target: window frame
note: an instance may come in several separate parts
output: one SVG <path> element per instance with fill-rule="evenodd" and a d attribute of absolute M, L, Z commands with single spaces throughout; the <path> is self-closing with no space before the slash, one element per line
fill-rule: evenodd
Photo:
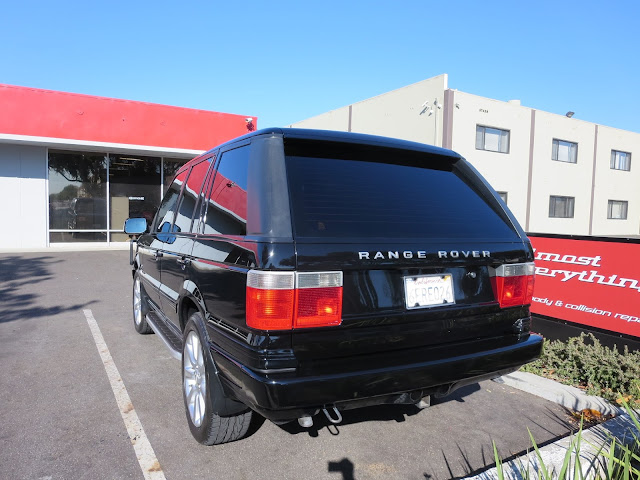
<path fill-rule="evenodd" d="M 213 187 L 213 181 L 216 175 L 219 162 L 220 154 L 218 149 L 217 149 L 208 155 L 206 159 L 211 161 L 211 165 L 201 188 L 201 189 L 195 211 L 192 226 L 192 232 L 198 234 L 203 234 L 204 222 L 206 211 L 207 200 Z"/>
<path fill-rule="evenodd" d="M 610 169 L 614 170 L 625 171 L 630 171 L 631 163 L 631 159 L 632 155 L 631 152 L 627 152 L 625 151 L 612 149 L 611 152 Z M 626 158 L 626 163 L 627 168 L 619 168 L 615 165 L 621 163 L 616 161 L 619 157 L 615 154 L 625 154 Z"/>
<path fill-rule="evenodd" d="M 197 233 L 194 229 L 194 224 L 198 218 L 199 210 L 199 202 L 204 188 L 213 168 L 214 168 L 213 163 L 215 160 L 215 156 L 207 155 L 191 165 L 190 166 L 178 199 L 177 206 L 172 224 L 172 231 L 175 231 L 175 225 L 180 211 L 183 205 L 186 189 L 190 178 L 196 167 L 204 163 L 208 163 L 207 170 L 204 175 L 202 182 L 197 189 L 193 210 L 191 213 L 188 230 L 181 230 L 180 233 Z"/>
<path fill-rule="evenodd" d="M 511 131 L 508 129 L 500 128 L 487 125 L 480 124 L 476 124 L 476 137 L 475 146 L 476 150 L 486 151 L 490 152 L 506 154 L 510 154 L 510 143 Z M 499 150 L 494 150 L 486 148 L 486 129 L 490 129 L 495 130 L 502 132 L 506 132 L 506 143 L 507 143 L 505 151 L 500 150 L 502 138 L 503 138 L 501 133 L 500 138 Z M 482 131 L 482 148 L 479 148 L 478 139 L 478 135 L 480 128 Z"/>
<path fill-rule="evenodd" d="M 173 214 L 170 224 L 171 228 L 175 223 L 175 217 L 181 201 L 182 192 L 190 171 L 190 167 L 186 167 L 183 165 L 178 170 L 169 184 L 162 198 L 156 214 L 150 231 L 155 234 L 162 233 L 168 233 L 159 231 L 161 221 L 170 210 L 169 208 L 163 215 L 161 219 L 160 215 L 164 201 L 173 184 L 181 173 L 186 172 L 185 180 L 180 187 L 174 207 Z"/>
<path fill-rule="evenodd" d="M 549 218 L 575 218 L 575 197 L 570 196 L 554 195 L 550 195 L 549 200 Z M 570 207 L 570 214 L 565 216 L 565 215 L 556 215 L 557 205 L 557 201 L 561 199 L 565 200 L 569 203 Z"/>
<path fill-rule="evenodd" d="M 245 222 L 245 235 L 241 235 L 220 233 L 205 233 L 206 220 L 209 201 L 215 185 L 215 180 L 218 174 L 223 155 L 228 152 L 242 148 L 249 148 L 248 163 L 251 152 L 251 140 L 235 143 L 223 149 L 217 149 L 213 152 L 212 159 L 212 167 L 202 188 L 201 203 L 199 214 L 199 223 L 197 228 L 194 232 L 201 235 L 227 237 L 243 238 L 247 236 L 248 228 Z M 249 180 L 247 176 L 247 190 Z M 250 173 L 248 170 L 247 174 L 249 177 Z M 248 218 L 244 220 L 248 223 Z"/>
<path fill-rule="evenodd" d="M 556 138 L 552 138 L 552 153 L 551 157 L 552 161 L 557 161 L 557 162 L 573 164 L 577 164 L 578 154 L 578 143 L 566 140 Z M 575 152 L 574 156 L 573 161 L 571 159 L 567 161 L 559 159 L 558 153 L 560 145 L 560 141 L 569 145 L 571 149 L 571 146 L 575 146 Z"/>
<path fill-rule="evenodd" d="M 614 200 L 608 199 L 607 215 L 607 219 L 616 220 L 628 220 L 628 200 Z M 622 207 L 621 212 L 623 212 L 624 216 L 616 217 L 612 216 L 614 205 L 618 205 Z"/>

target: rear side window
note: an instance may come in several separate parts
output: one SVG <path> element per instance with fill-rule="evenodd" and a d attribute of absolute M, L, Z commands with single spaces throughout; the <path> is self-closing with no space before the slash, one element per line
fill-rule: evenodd
<path fill-rule="evenodd" d="M 355 238 L 367 237 L 390 238 L 428 238 L 469 240 L 513 238 L 516 234 L 511 225 L 483 199 L 473 187 L 456 173 L 449 160 L 425 153 L 417 160 L 413 151 L 404 159 L 402 151 L 393 151 L 382 163 L 379 158 L 369 162 L 356 152 L 351 155 L 342 153 L 342 158 L 311 158 L 303 156 L 287 156 L 286 163 L 294 227 L 296 237 Z"/>
<path fill-rule="evenodd" d="M 246 235 L 248 166 L 249 160 L 249 145 L 224 152 L 221 156 L 219 166 L 208 197 L 204 222 L 204 234 L 241 235 Z"/>
<path fill-rule="evenodd" d="M 186 170 L 179 173 L 173 181 L 164 196 L 158 211 L 155 224 L 155 232 L 169 232 L 177 208 L 177 204 L 180 192 L 187 175 L 188 171 Z"/>
<path fill-rule="evenodd" d="M 187 182 L 183 190 L 182 197 L 175 221 L 175 232 L 187 232 L 191 231 L 191 225 L 196 203 L 207 173 L 211 160 L 209 159 L 198 163 L 192 167 L 188 177 Z"/>

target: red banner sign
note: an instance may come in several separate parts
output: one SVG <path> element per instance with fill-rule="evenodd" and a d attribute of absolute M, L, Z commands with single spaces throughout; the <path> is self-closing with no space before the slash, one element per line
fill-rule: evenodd
<path fill-rule="evenodd" d="M 599 241 L 540 237 L 530 237 L 535 251 L 536 276 L 533 302 L 531 308 L 532 313 L 542 315 L 632 336 L 640 337 L 640 243 Z"/>

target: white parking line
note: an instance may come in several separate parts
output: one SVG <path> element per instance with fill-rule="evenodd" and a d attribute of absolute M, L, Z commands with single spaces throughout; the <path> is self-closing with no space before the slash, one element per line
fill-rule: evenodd
<path fill-rule="evenodd" d="M 151 445 L 145 433 L 123 382 L 91 310 L 85 309 L 83 311 L 97 347 L 105 369 L 121 415 L 126 427 L 129 437 L 134 449 L 145 479 L 152 480 L 165 480 L 164 474 Z"/>

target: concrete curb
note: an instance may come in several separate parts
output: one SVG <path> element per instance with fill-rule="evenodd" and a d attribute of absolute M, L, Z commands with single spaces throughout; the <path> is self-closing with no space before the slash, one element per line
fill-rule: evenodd
<path fill-rule="evenodd" d="M 561 384 L 558 382 L 529 373 L 523 372 L 514 372 L 514 373 L 501 377 L 502 382 L 509 386 L 537 396 L 561 405 L 573 411 L 579 412 L 585 409 L 590 409 L 598 411 L 604 415 L 619 415 L 624 414 L 625 410 L 611 404 L 603 398 L 588 395 L 578 388 Z"/>
<path fill-rule="evenodd" d="M 579 389 L 525 372 L 517 372 L 498 378 L 498 382 L 554 402 L 574 411 L 589 409 L 596 410 L 604 414 L 617 416 L 603 423 L 583 431 L 580 438 L 580 465 L 585 478 L 595 477 L 595 470 L 602 467 L 602 459 L 597 456 L 598 451 L 613 438 L 624 444 L 628 444 L 640 437 L 640 432 L 625 410 L 611 404 L 602 398 L 587 395 Z M 566 455 L 576 440 L 575 436 L 571 435 L 538 449 L 545 469 L 555 472 L 554 478 L 560 472 Z M 503 474 L 505 479 L 523 479 L 521 471 L 530 472 L 532 478 L 538 478 L 541 464 L 532 446 L 530 453 L 503 464 Z M 466 477 L 466 480 L 492 480 L 500 478 L 495 467 L 474 476 Z M 573 455 L 571 466 L 575 461 L 575 455 Z M 571 472 L 568 478 L 574 478 Z"/>

